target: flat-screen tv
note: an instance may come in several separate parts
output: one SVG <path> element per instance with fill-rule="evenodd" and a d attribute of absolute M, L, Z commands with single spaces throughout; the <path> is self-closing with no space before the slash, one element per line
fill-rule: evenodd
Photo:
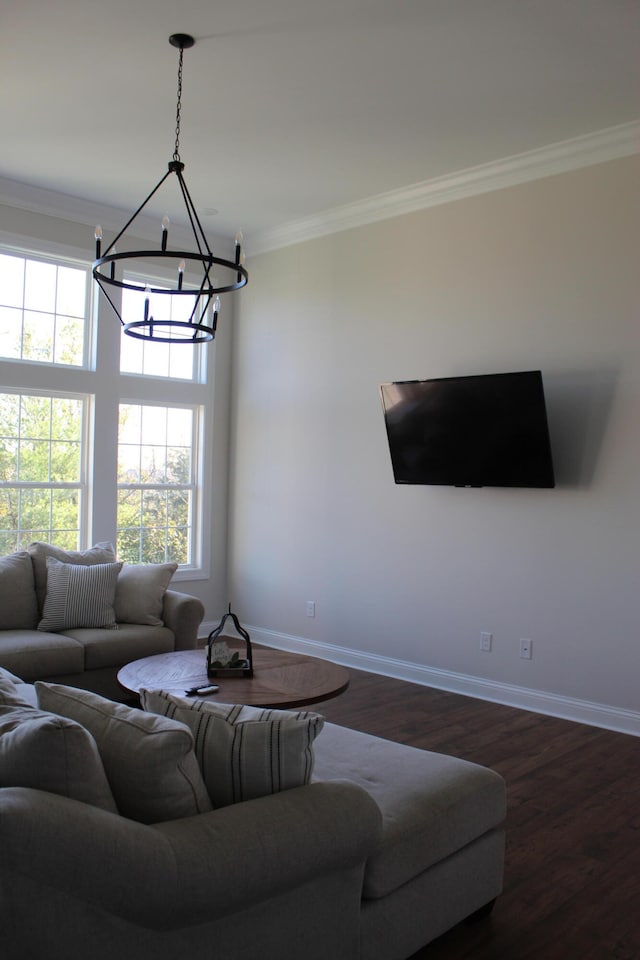
<path fill-rule="evenodd" d="M 383 383 L 380 390 L 394 478 L 397 484 L 450 485 L 464 487 L 554 487 L 555 483 L 541 371 L 517 372 Z"/>

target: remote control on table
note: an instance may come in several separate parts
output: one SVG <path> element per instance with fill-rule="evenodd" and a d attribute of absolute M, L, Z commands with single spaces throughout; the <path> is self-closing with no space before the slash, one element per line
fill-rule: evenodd
<path fill-rule="evenodd" d="M 202 696 L 219 691 L 219 685 L 213 684 L 207 684 L 186 689 L 184 693 L 188 696 Z"/>

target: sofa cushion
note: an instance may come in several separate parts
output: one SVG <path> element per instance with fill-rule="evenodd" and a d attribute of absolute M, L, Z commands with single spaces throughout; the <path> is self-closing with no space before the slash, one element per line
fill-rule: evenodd
<path fill-rule="evenodd" d="M 365 898 L 376 899 L 387 895 L 432 866 L 502 823 L 506 812 L 505 784 L 501 776 L 494 771 L 474 763 L 400 744 L 327 723 L 322 736 L 317 742 L 314 780 L 349 779 L 365 789 L 377 803 L 383 815 L 383 842 L 367 862 L 363 890 Z"/>
<path fill-rule="evenodd" d="M 95 742 L 89 733 L 74 721 L 41 711 L 30 706 L 5 704 L 0 706 L 0 787 L 21 786 L 63 795 L 115 813 L 117 809 Z"/>
<path fill-rule="evenodd" d="M 0 557 L 0 630 L 23 629 L 35 629 L 38 619 L 38 610 L 34 582 L 33 566 L 30 555 L 26 550 Z"/>
<path fill-rule="evenodd" d="M 166 652 L 172 652 L 175 648 L 174 634 L 169 628 L 129 624 L 117 624 L 115 629 L 106 631 L 99 628 L 81 628 L 65 630 L 65 634 L 83 645 L 85 670 L 93 670 L 108 667 L 120 667 L 133 660 Z"/>
<path fill-rule="evenodd" d="M 171 562 L 159 564 L 124 564 L 117 580 L 115 599 L 116 620 L 120 623 L 129 623 L 153 626 L 163 625 L 162 614 L 164 594 L 179 564 Z"/>
<path fill-rule="evenodd" d="M 152 823 L 192 816 L 210 810 L 211 805 L 193 749 L 193 738 L 189 729 L 180 723 L 113 702 L 90 692 L 56 684 L 37 682 L 38 703 L 41 708 L 75 720 L 91 733 L 95 740 L 119 811 L 124 816 L 147 823 Z"/>
<path fill-rule="evenodd" d="M 35 541 L 29 545 L 28 550 L 32 560 L 36 593 L 40 616 L 43 609 L 46 594 L 47 580 L 47 568 L 46 563 L 47 557 L 52 557 L 62 562 L 79 565 L 89 565 L 97 563 L 110 563 L 116 560 L 115 550 L 112 544 L 108 542 L 100 542 L 86 551 L 69 551 L 41 541 Z"/>
<path fill-rule="evenodd" d="M 116 625 L 114 605 L 116 582 L 123 563 L 103 563 L 90 566 L 64 563 L 48 556 L 47 561 L 47 587 L 42 617 L 38 625 L 39 630 L 56 632 L 78 627 L 97 627 L 114 629 Z"/>
<path fill-rule="evenodd" d="M 323 728 L 324 718 L 315 713 L 265 709 L 248 706 L 214 703 L 210 701 L 186 699 L 160 690 L 141 690 L 140 697 L 143 708 L 175 719 L 187 725 L 193 733 L 197 758 L 213 805 L 218 807 L 274 793 L 308 783 L 313 769 L 313 741 Z"/>
<path fill-rule="evenodd" d="M 85 657 L 83 646 L 76 640 L 63 634 L 47 633 L 33 629 L 21 631 L 0 631 L 0 663 L 27 681 L 45 677 L 51 677 L 62 674 L 74 674 L 84 671 Z"/>

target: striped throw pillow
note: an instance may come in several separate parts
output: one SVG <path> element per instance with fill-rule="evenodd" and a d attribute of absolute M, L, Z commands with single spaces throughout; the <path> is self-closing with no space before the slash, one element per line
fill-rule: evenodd
<path fill-rule="evenodd" d="M 267 709 L 183 698 L 160 690 L 141 690 L 140 697 L 144 710 L 166 716 L 186 724 L 193 734 L 196 755 L 212 804 L 216 808 L 301 786 L 310 781 L 314 762 L 313 741 L 323 728 L 324 718 L 317 713 Z"/>
<path fill-rule="evenodd" d="M 117 578 L 122 566 L 121 562 L 93 564 L 89 566 L 69 564 L 47 557 L 47 588 L 42 617 L 38 625 L 38 630 L 52 632 L 80 627 L 116 628 L 114 602 Z"/>
<path fill-rule="evenodd" d="M 117 561 L 114 545 L 109 542 L 100 542 L 86 551 L 67 550 L 42 541 L 35 541 L 30 544 L 27 549 L 31 557 L 33 570 L 39 615 L 41 618 L 46 594 L 47 580 L 47 558 L 51 557 L 63 563 L 89 565 L 97 563 L 109 563 Z"/>

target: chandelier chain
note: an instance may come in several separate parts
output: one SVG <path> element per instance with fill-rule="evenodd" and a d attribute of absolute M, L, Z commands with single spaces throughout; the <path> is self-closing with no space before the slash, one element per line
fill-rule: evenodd
<path fill-rule="evenodd" d="M 173 160 L 178 162 L 180 161 L 179 146 L 180 134 L 181 112 L 182 84 L 183 60 L 183 48 L 181 44 L 179 51 L 179 59 L 178 72 L 177 93 L 175 143 L 173 156 Z"/>

